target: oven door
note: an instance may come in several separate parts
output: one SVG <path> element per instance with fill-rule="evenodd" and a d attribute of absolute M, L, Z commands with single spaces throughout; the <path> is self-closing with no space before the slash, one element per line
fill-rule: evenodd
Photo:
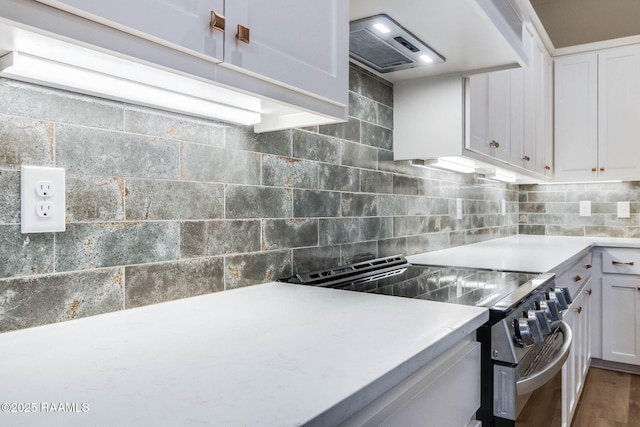
<path fill-rule="evenodd" d="M 555 326 L 554 332 L 546 337 L 535 351 L 530 351 L 524 359 L 516 366 L 508 366 L 496 364 L 493 366 L 494 380 L 494 417 L 496 417 L 496 425 L 528 425 L 525 420 L 527 411 L 523 409 L 532 403 L 532 397 L 539 394 L 549 398 L 549 390 L 560 390 L 559 380 L 562 367 L 568 357 L 572 340 L 572 333 L 570 327 L 564 321 L 559 321 Z M 535 393 L 543 389 L 545 393 Z"/>

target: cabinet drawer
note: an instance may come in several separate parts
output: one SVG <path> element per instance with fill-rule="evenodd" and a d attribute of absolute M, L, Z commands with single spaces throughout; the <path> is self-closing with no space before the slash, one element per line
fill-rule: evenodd
<path fill-rule="evenodd" d="M 591 259 L 591 253 L 586 255 L 573 265 L 564 273 L 560 274 L 556 279 L 556 285 L 559 287 L 566 287 L 570 289 L 571 296 L 575 299 L 579 290 L 588 281 L 591 276 L 591 270 L 592 266 Z"/>
<path fill-rule="evenodd" d="M 608 273 L 626 274 L 635 275 L 640 275 L 640 249 L 624 248 L 616 248 L 610 249 L 608 248 L 603 250 L 602 255 L 602 268 L 603 272 Z"/>

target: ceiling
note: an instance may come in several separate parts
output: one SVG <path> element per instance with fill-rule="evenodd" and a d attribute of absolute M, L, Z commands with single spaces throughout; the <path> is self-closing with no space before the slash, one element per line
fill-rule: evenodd
<path fill-rule="evenodd" d="M 636 0 L 530 0 L 532 5 L 551 40 L 555 48 L 560 48 L 631 36 L 640 35 L 640 1 Z"/>

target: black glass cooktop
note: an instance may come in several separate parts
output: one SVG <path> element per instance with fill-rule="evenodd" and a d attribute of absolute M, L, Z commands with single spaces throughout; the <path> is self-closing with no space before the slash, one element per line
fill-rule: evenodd
<path fill-rule="evenodd" d="M 335 286 L 341 289 L 436 301 L 477 306 L 490 307 L 505 296 L 510 294 L 516 289 L 537 276 L 536 274 L 515 272 L 492 271 L 460 268 L 411 265 L 403 268 L 394 275 L 377 279 L 372 277 L 367 280 L 354 280 Z"/>

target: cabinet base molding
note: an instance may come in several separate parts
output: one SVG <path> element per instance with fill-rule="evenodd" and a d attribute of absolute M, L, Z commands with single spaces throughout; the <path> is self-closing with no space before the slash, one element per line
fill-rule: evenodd
<path fill-rule="evenodd" d="M 628 373 L 636 375 L 640 375 L 640 366 L 629 364 L 615 362 L 592 358 L 591 362 L 590 367 L 593 367 Z"/>

